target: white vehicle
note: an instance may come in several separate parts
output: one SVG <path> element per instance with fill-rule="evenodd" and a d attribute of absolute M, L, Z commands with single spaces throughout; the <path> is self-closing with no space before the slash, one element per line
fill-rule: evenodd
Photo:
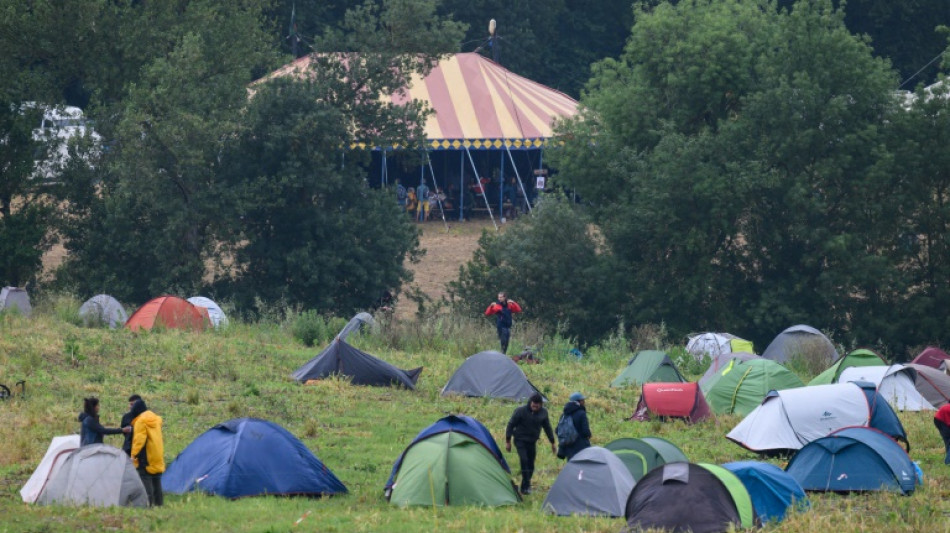
<path fill-rule="evenodd" d="M 39 104 L 44 113 L 39 127 L 33 130 L 33 140 L 50 143 L 48 154 L 44 160 L 37 160 L 33 177 L 47 181 L 55 180 L 61 170 L 69 160 L 69 143 L 71 139 L 84 137 L 89 134 L 98 149 L 101 145 L 101 136 L 93 130 L 90 122 L 86 120 L 81 109 L 73 106 L 50 106 Z M 29 101 L 23 107 L 32 107 L 38 105 Z"/>

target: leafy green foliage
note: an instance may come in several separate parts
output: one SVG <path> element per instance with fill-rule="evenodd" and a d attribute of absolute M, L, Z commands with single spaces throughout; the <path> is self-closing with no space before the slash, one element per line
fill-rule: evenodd
<path fill-rule="evenodd" d="M 459 279 L 449 284 L 450 293 L 457 306 L 469 314 L 482 313 L 502 290 L 523 307 L 525 318 L 536 320 L 549 328 L 587 343 L 599 338 L 615 326 L 617 318 L 608 311 L 616 308 L 614 286 L 619 274 L 613 270 L 610 256 L 600 253 L 598 240 L 585 218 L 562 197 L 550 196 L 544 198 L 530 216 L 523 217 L 518 224 L 501 233 L 483 233 L 473 259 L 460 269 Z"/>

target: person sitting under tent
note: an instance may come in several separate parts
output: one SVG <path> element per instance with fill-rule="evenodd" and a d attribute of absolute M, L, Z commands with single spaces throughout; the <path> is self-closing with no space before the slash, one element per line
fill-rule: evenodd
<path fill-rule="evenodd" d="M 418 205 L 418 201 L 414 187 L 410 187 L 407 193 L 406 210 L 410 216 L 414 216 L 416 210 Z"/>
<path fill-rule="evenodd" d="M 950 404 L 946 404 L 939 409 L 935 415 L 934 419 L 934 423 L 944 443 L 945 449 L 945 464 L 950 464 Z"/>
<path fill-rule="evenodd" d="M 401 209 L 405 211 L 406 209 L 408 193 L 407 189 L 402 185 L 398 178 L 395 182 L 395 185 L 397 202 Z"/>

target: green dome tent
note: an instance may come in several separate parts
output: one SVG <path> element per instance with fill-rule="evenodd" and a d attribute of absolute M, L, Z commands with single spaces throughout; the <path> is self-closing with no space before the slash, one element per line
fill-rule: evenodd
<path fill-rule="evenodd" d="M 830 384 L 837 383 L 841 374 L 846 368 L 855 367 L 887 365 L 887 363 L 879 354 L 867 349 L 857 349 L 844 356 L 840 357 L 836 362 L 808 383 L 808 386 Z"/>
<path fill-rule="evenodd" d="M 717 378 L 708 380 L 703 387 L 703 392 L 709 405 L 716 414 L 737 414 L 744 416 L 759 406 L 770 391 L 803 387 L 804 383 L 793 373 L 783 366 L 771 360 L 758 358 L 745 361 L 733 361 L 720 372 Z"/>
<path fill-rule="evenodd" d="M 683 382 L 687 381 L 679 372 L 668 355 L 663 351 L 646 350 L 638 353 L 629 361 L 628 366 L 611 383 L 611 387 L 619 387 L 630 386 L 641 387 L 644 383 L 657 382 Z"/>
<path fill-rule="evenodd" d="M 499 462 L 484 445 L 466 434 L 454 431 L 433 434 L 414 443 L 406 450 L 396 473 L 389 502 L 401 506 L 419 505 L 426 506 L 473 505 L 490 507 L 517 504 L 520 500 L 514 485 Z"/>
<path fill-rule="evenodd" d="M 636 482 L 648 472 L 654 468 L 661 465 L 674 462 L 688 462 L 687 457 L 676 445 L 665 439 L 657 437 L 644 437 L 640 438 L 622 438 L 611 441 L 604 447 L 619 457 L 630 472 Z"/>

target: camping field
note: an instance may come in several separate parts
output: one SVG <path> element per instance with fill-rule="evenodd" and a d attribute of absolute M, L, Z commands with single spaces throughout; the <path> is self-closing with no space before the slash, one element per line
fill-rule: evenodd
<path fill-rule="evenodd" d="M 439 397 L 440 389 L 465 357 L 483 349 L 496 349 L 493 326 L 488 322 L 446 318 L 402 321 L 352 339 L 353 344 L 402 368 L 425 366 L 416 391 L 353 386 L 341 380 L 328 380 L 312 385 L 298 385 L 288 375 L 320 350 L 326 338 L 308 349 L 291 335 L 294 317 L 276 313 L 256 324 L 236 323 L 224 330 L 201 333 L 160 331 L 145 334 L 77 327 L 75 298 L 59 297 L 39 302 L 31 320 L 15 314 L 0 314 L 0 381 L 14 389 L 14 398 L 0 404 L 0 531 L 199 531 L 203 533 L 239 531 L 460 531 L 538 532 L 621 531 L 623 519 L 559 518 L 542 513 L 541 504 L 561 465 L 544 445 L 540 446 L 534 493 L 518 506 L 489 509 L 470 507 L 400 509 L 387 503 L 381 491 L 395 459 L 416 433 L 447 413 L 470 414 L 486 425 L 503 448 L 504 426 L 515 404 L 501 401 Z M 324 499 L 260 497 L 232 501 L 204 495 L 166 496 L 166 506 L 153 509 L 42 507 L 22 503 L 18 492 L 41 458 L 52 436 L 78 432 L 82 397 L 97 395 L 102 401 L 102 423 L 116 426 L 131 393 L 141 393 L 151 409 L 163 417 L 166 463 L 207 428 L 231 418 L 253 416 L 277 422 L 303 441 L 348 488 L 350 494 Z M 526 341 L 542 347 L 543 364 L 523 367 L 529 378 L 552 400 L 550 410 L 554 420 L 568 395 L 576 389 L 585 392 L 595 446 L 623 436 L 661 436 L 677 444 L 692 461 L 716 463 L 755 457 L 723 437 L 740 419 L 726 416 L 691 427 L 681 423 L 627 422 L 638 393 L 608 387 L 631 354 L 624 338 L 590 350 L 580 362 L 565 354 L 571 345 L 542 335 L 522 324 L 514 330 L 512 353 Z M 913 451 L 925 474 L 924 484 L 910 497 L 881 493 L 858 495 L 811 495 L 811 508 L 763 530 L 790 532 L 950 532 L 950 466 L 943 465 L 943 448 L 929 413 L 901 413 Z M 517 454 L 509 453 L 506 458 L 517 476 Z M 25 395 L 11 384 L 25 378 Z M 105 442 L 118 446 L 122 437 L 110 436 Z M 683 369 L 696 378 L 700 368 Z"/>

